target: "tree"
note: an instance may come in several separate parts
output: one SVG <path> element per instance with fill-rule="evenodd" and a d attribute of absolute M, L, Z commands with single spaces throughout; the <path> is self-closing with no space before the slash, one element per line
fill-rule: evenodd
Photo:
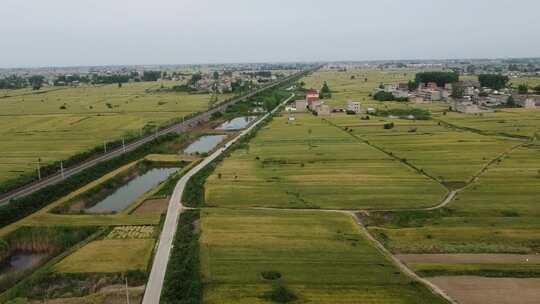
<path fill-rule="evenodd" d="M 526 84 L 520 84 L 518 87 L 518 93 L 521 94 L 527 94 L 528 92 L 528 85 Z"/>
<path fill-rule="evenodd" d="M 375 100 L 380 101 L 391 101 L 395 100 L 394 96 L 392 93 L 383 91 L 378 91 L 373 97 Z"/>
<path fill-rule="evenodd" d="M 161 71 L 145 71 L 143 74 L 143 81 L 157 81 L 161 76 Z"/>
<path fill-rule="evenodd" d="M 515 101 L 513 97 L 514 96 L 509 96 L 507 100 L 507 104 L 506 102 L 507 107 L 513 108 L 517 106 Z"/>
<path fill-rule="evenodd" d="M 454 84 L 452 87 L 452 92 L 451 96 L 454 98 L 463 98 L 464 94 L 464 90 L 463 87 L 457 84 Z"/>
<path fill-rule="evenodd" d="M 220 79 L 219 78 L 219 72 L 218 71 L 214 71 L 213 75 L 213 79 L 216 80 Z"/>
<path fill-rule="evenodd" d="M 193 74 L 189 82 L 190 85 L 194 85 L 195 84 L 200 80 L 202 79 L 202 77 L 201 73 L 197 73 Z"/>
<path fill-rule="evenodd" d="M 332 94 L 331 95 L 331 91 L 326 81 L 323 84 L 320 94 L 320 98 L 322 99 L 327 98 L 331 98 Z"/>
<path fill-rule="evenodd" d="M 408 89 L 409 91 L 413 91 L 417 89 L 418 87 L 418 83 L 414 81 L 410 80 L 409 82 L 408 80 Z"/>
<path fill-rule="evenodd" d="M 41 88 L 44 81 L 44 76 L 38 75 L 34 75 L 36 76 L 32 76 L 28 79 L 31 85 L 33 90 L 38 90 Z"/>
<path fill-rule="evenodd" d="M 539 85 L 534 88 L 536 94 L 540 94 L 540 85 Z"/>
<path fill-rule="evenodd" d="M 480 75 L 479 76 L 479 80 L 482 87 L 486 87 L 490 88 L 494 90 L 499 90 L 505 87 L 509 80 L 508 76 L 504 76 L 499 74 L 482 74 Z"/>
<path fill-rule="evenodd" d="M 455 72 L 424 72 L 420 73 L 417 73 L 415 79 L 416 83 L 423 83 L 434 82 L 439 86 L 443 87 L 445 84 L 450 83 L 454 83 L 459 81 L 459 74 Z"/>

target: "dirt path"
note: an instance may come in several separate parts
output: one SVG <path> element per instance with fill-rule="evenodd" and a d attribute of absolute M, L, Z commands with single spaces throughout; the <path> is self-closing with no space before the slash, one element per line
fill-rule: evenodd
<path fill-rule="evenodd" d="M 404 273 L 412 279 L 423 284 L 430 289 L 433 293 L 438 295 L 445 299 L 450 303 L 455 304 L 460 303 L 456 301 L 446 293 L 443 289 L 439 287 L 435 284 L 419 276 L 413 271 L 405 264 L 388 250 L 375 238 L 371 235 L 360 220 L 356 213 L 352 212 L 346 212 L 352 216 L 360 229 L 369 241 L 384 255 L 388 258 Z"/>

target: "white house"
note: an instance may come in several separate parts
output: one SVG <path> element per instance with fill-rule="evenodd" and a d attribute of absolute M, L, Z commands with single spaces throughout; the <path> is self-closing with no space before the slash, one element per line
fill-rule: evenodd
<path fill-rule="evenodd" d="M 352 112 L 356 113 L 360 113 L 361 111 L 361 106 L 360 102 L 357 102 L 349 100 L 347 103 L 346 110 Z"/>

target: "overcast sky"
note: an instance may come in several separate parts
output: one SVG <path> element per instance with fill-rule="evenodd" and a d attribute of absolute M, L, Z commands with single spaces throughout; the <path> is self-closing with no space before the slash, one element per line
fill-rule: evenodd
<path fill-rule="evenodd" d="M 527 57 L 540 56 L 540 0 L 273 0 L 35 0 L 3 0 L 0 12 L 0 67 L 64 66 L 79 65 L 164 64 L 248 62 L 363 60 L 388 59 L 417 59 Z"/>

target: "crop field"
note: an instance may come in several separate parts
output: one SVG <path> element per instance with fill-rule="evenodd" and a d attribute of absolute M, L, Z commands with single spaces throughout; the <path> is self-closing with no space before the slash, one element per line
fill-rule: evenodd
<path fill-rule="evenodd" d="M 107 239 L 94 241 L 86 245 L 60 262 L 55 267 L 56 271 L 66 273 L 106 273 L 125 272 L 129 270 L 139 270 L 146 271 L 152 252 L 154 244 L 154 239 L 139 239 L 133 238 L 131 239 Z"/>
<path fill-rule="evenodd" d="M 339 213 L 266 210 L 229 210 L 212 208 L 203 210 L 201 220 L 201 270 L 205 286 L 203 303 L 271 303 L 268 297 L 276 284 L 286 286 L 299 302 L 322 303 L 444 303 L 422 286 L 413 283 L 399 271 L 365 239 L 351 216 Z M 265 279 L 264 273 L 274 273 L 273 279 Z"/>
<path fill-rule="evenodd" d="M 436 205 L 444 196 L 447 190 L 439 184 L 403 164 L 399 161 L 354 138 L 339 128 L 331 125 L 320 118 L 307 114 L 297 115 L 296 122 L 288 123 L 287 117 L 277 117 L 266 127 L 259 131 L 256 137 L 243 149 L 237 150 L 218 167 L 206 182 L 206 204 L 224 207 L 235 207 L 258 206 L 292 208 L 353 209 L 373 209 L 425 207 Z"/>
<path fill-rule="evenodd" d="M 384 240 L 386 245 L 395 252 L 429 252 L 433 253 L 442 252 L 469 252 L 536 253 L 540 252 L 540 210 L 538 206 L 540 195 L 540 146 L 531 146 L 517 149 L 499 163 L 492 167 L 475 183 L 457 195 L 456 200 L 449 205 L 449 213 L 445 215 L 436 215 L 431 219 L 418 222 L 412 227 L 407 227 L 400 229 L 393 228 L 371 227 L 371 231 Z"/>
<path fill-rule="evenodd" d="M 442 182 L 462 184 L 470 179 L 492 160 L 520 142 L 506 140 L 498 137 L 489 137 L 470 132 L 447 128 L 432 121 L 410 120 L 373 117 L 369 120 L 361 120 L 358 116 L 342 115 L 333 115 L 327 119 L 341 127 L 352 130 L 352 134 L 388 151 L 400 159 L 404 159 Z M 390 122 L 394 123 L 395 127 L 389 130 L 384 129 L 383 125 Z"/>
<path fill-rule="evenodd" d="M 450 112 L 445 116 L 439 116 L 438 119 L 456 126 L 461 127 L 469 128 L 480 131 L 487 134 L 516 135 L 526 137 L 533 137 L 535 133 L 540 132 L 540 109 L 504 109 L 493 113 L 471 114 L 456 113 Z"/>
<path fill-rule="evenodd" d="M 115 85 L 48 90 L 34 94 L 9 94 L 15 96 L 0 98 L 0 182 L 37 170 L 37 161 L 40 157 L 43 164 L 67 158 L 75 154 L 86 151 L 107 141 L 113 141 L 130 134 L 139 134 L 144 127 L 160 125 L 174 119 L 178 119 L 194 112 L 205 110 L 209 107 L 210 95 L 190 95 L 185 93 L 160 92 L 161 82 L 124 84 L 121 88 Z M 222 101 L 232 96 L 228 94 L 218 95 L 218 100 Z M 164 86 L 173 86 L 172 82 L 164 82 Z"/>
<path fill-rule="evenodd" d="M 114 227 L 112 231 L 107 235 L 106 239 L 144 239 L 153 238 L 155 230 L 153 226 L 120 226 L 118 227 Z"/>

